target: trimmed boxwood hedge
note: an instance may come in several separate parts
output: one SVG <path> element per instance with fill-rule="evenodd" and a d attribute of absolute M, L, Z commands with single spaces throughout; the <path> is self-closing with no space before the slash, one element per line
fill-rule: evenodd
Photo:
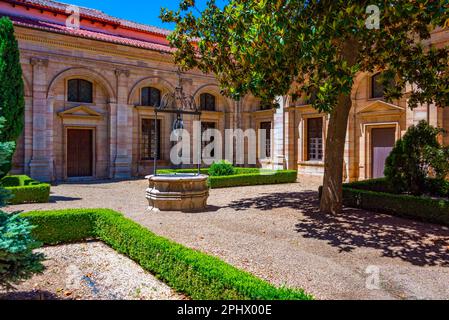
<path fill-rule="evenodd" d="M 357 208 L 387 214 L 410 218 L 421 221 L 446 225 L 449 225 L 449 201 L 440 199 L 435 199 L 423 196 L 419 197 L 415 196 L 399 194 L 393 194 L 385 178 L 350 183 L 343 185 L 343 204 L 348 207 Z M 322 187 L 319 188 L 319 196 L 321 199 Z"/>
<path fill-rule="evenodd" d="M 185 294 L 194 299 L 228 300 L 233 299 L 288 300 L 311 300 L 312 296 L 305 294 L 303 290 L 296 290 L 285 288 L 278 288 L 246 272 L 240 270 L 214 257 L 186 247 L 156 235 L 147 229 L 115 212 L 107 209 L 80 209 L 72 210 L 33 212 L 21 214 L 37 227 L 32 231 L 36 239 L 46 244 L 55 244 L 67 242 L 80 241 L 92 238 L 100 239 L 119 252 L 126 255 L 177 291 Z"/>
<path fill-rule="evenodd" d="M 370 191 L 379 192 L 394 193 L 394 191 L 391 187 L 386 178 L 380 178 L 376 179 L 373 179 L 353 182 L 345 184 L 343 184 L 343 187 L 346 188 L 356 189 Z"/>
<path fill-rule="evenodd" d="M 244 174 L 228 176 L 209 177 L 209 184 L 211 188 L 223 188 L 240 186 L 263 185 L 274 184 L 293 183 L 297 181 L 297 171 L 284 170 L 269 174 Z"/>
<path fill-rule="evenodd" d="M 172 174 L 177 173 L 181 174 L 186 173 L 193 173 L 195 174 L 199 171 L 196 169 L 159 169 L 161 170 L 157 170 L 158 174 Z M 263 169 L 257 168 L 252 168 L 234 167 L 235 171 L 235 174 L 239 175 L 240 174 L 257 174 L 264 171 Z M 209 168 L 201 168 L 199 173 L 203 174 L 208 175 Z"/>
<path fill-rule="evenodd" d="M 418 197 L 407 195 L 403 195 L 346 188 L 344 188 L 344 205 L 350 207 L 363 209 L 383 213 L 416 219 L 422 221 L 447 225 L 449 226 L 449 201 L 443 200 L 439 200 L 426 197 Z"/>
<path fill-rule="evenodd" d="M 297 172 L 293 170 L 281 170 L 277 171 L 271 170 L 265 170 L 257 168 L 241 168 L 235 167 L 236 173 L 237 174 L 228 176 L 210 176 L 208 180 L 209 185 L 212 189 L 219 188 L 224 188 L 241 186 L 262 185 L 274 184 L 293 183 L 297 182 Z M 197 170 L 191 169 L 183 169 L 179 170 L 158 170 L 158 174 L 172 174 L 176 173 L 180 174 L 187 173 L 197 173 Z M 207 175 L 208 173 L 208 169 L 201 169 L 201 173 Z"/>
<path fill-rule="evenodd" d="M 12 193 L 12 198 L 8 200 L 8 203 L 14 205 L 28 203 L 46 203 L 49 201 L 50 193 L 50 185 L 46 183 L 42 183 L 38 181 L 34 180 L 29 177 L 25 175 L 16 175 L 14 176 L 7 176 L 3 178 L 0 182 L 4 187 Z"/>

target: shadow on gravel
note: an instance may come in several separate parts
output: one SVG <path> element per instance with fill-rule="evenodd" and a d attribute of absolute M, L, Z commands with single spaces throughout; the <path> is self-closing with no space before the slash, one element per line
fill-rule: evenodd
<path fill-rule="evenodd" d="M 50 203 L 67 202 L 73 201 L 82 200 L 82 198 L 74 197 L 56 196 L 51 195 L 50 198 Z"/>
<path fill-rule="evenodd" d="M 268 193 L 258 197 L 238 200 L 231 203 L 229 207 L 237 211 L 247 210 L 251 208 L 263 211 L 278 209 L 293 209 L 304 213 L 295 227 L 296 231 L 304 237 L 322 240 L 334 247 L 338 248 L 340 252 L 351 252 L 360 247 L 366 247 L 380 250 L 385 257 L 398 258 L 418 266 L 449 266 L 449 228 L 432 224 L 417 222 L 411 220 L 349 208 L 345 208 L 341 215 L 327 215 L 319 213 L 318 193 L 310 191 L 302 192 L 278 193 Z"/>
<path fill-rule="evenodd" d="M 39 290 L 34 290 L 28 292 L 14 291 L 6 293 L 0 293 L 0 300 L 66 300 L 61 297 L 60 297 L 53 293 L 47 291 Z"/>

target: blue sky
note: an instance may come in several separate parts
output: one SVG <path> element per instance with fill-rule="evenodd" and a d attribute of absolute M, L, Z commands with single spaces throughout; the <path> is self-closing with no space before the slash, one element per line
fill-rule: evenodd
<path fill-rule="evenodd" d="M 173 29 L 173 25 L 162 23 L 159 17 L 161 7 L 172 9 L 177 9 L 178 7 L 179 0 L 60 0 L 63 2 L 90 8 L 98 9 L 110 15 L 117 17 L 126 19 L 137 22 L 170 29 Z M 197 0 L 197 5 L 200 10 L 205 8 L 207 0 Z M 226 0 L 218 0 L 217 4 L 226 2 Z"/>

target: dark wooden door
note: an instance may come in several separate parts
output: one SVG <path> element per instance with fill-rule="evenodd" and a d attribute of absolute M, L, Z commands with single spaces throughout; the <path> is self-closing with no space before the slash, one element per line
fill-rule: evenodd
<path fill-rule="evenodd" d="M 391 152 L 394 146 L 395 142 L 395 128 L 379 128 L 377 129 L 372 129 L 372 178 L 379 178 L 384 177 L 385 163 L 387 158 Z"/>
<path fill-rule="evenodd" d="M 67 129 L 67 177 L 89 177 L 93 175 L 93 131 L 86 129 Z"/>

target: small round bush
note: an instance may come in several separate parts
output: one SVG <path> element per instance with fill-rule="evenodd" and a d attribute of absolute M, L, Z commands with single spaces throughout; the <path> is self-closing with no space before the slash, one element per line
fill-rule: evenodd
<path fill-rule="evenodd" d="M 449 148 L 441 145 L 437 139 L 442 130 L 431 126 L 426 121 L 421 121 L 418 125 L 411 126 L 403 137 L 396 144 L 386 161 L 385 172 L 386 179 L 396 193 L 409 193 L 418 196 L 433 190 L 433 193 L 444 194 L 446 186 L 445 179 L 449 173 Z M 436 180 L 428 180 L 432 178 Z"/>
<path fill-rule="evenodd" d="M 235 169 L 232 164 L 224 160 L 221 161 L 217 163 L 212 164 L 207 173 L 211 176 L 227 176 L 234 175 L 235 173 Z"/>

